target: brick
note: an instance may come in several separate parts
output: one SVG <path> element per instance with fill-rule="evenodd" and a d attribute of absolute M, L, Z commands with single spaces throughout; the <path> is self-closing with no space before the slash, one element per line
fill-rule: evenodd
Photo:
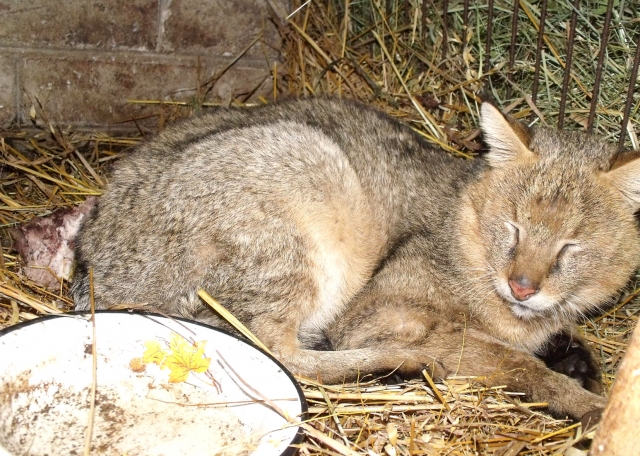
<path fill-rule="evenodd" d="M 178 100 L 191 100 L 198 80 L 198 61 L 196 57 L 174 57 L 114 54 L 110 59 L 103 55 L 78 57 L 77 53 L 62 53 L 51 55 L 30 55 L 24 57 L 24 67 L 31 70 L 24 72 L 23 83 L 26 94 L 37 96 L 43 105 L 47 115 L 53 122 L 87 126 L 111 124 L 156 114 L 160 109 L 157 105 L 147 106 L 127 104 L 127 99 Z M 209 101 L 228 102 L 233 95 L 251 90 L 268 72 L 268 68 L 246 65 L 231 68 L 218 82 L 210 94 Z M 222 61 L 205 61 L 200 64 L 201 81 L 218 69 L 225 67 Z M 30 102 L 25 94 L 24 109 L 28 112 Z"/>
<path fill-rule="evenodd" d="M 164 33 L 160 48 L 164 51 L 188 51 L 201 53 L 208 52 L 228 56 L 235 56 L 264 30 L 264 41 L 277 48 L 279 44 L 279 38 L 276 29 L 270 21 L 266 0 L 172 0 L 163 14 L 164 19 Z M 261 45 L 257 44 L 250 50 L 249 55 L 262 57 L 264 54 Z M 268 46 L 264 48 L 268 56 L 275 56 L 276 52 Z M 281 4 L 289 4 L 284 0 L 275 0 Z"/>
<path fill-rule="evenodd" d="M 244 95 L 249 93 L 255 91 L 253 97 L 249 99 L 255 101 L 258 96 L 264 96 L 270 100 L 273 88 L 271 74 L 270 70 L 264 66 L 254 66 L 238 64 L 226 72 L 216 83 L 211 91 L 207 101 L 227 104 L 235 98 L 244 99 Z"/>
<path fill-rule="evenodd" d="M 16 118 L 16 90 L 15 86 L 16 82 L 16 57 L 10 55 L 0 55 L 0 126 L 6 127 Z"/>
<path fill-rule="evenodd" d="M 157 38 L 158 0 L 132 0 L 68 1 L 34 0 L 27 2 L 20 0 L 4 0 L 0 4 L 0 43 L 23 46 L 38 46 L 88 48 L 155 50 Z"/>

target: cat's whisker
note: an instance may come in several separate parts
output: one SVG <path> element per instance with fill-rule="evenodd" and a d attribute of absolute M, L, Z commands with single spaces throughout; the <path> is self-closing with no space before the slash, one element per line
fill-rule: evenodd
<path fill-rule="evenodd" d="M 600 304 L 593 302 L 586 298 L 572 293 L 566 301 L 570 306 L 578 312 L 580 317 L 586 317 L 585 312 L 594 310 L 607 305 L 607 303 Z"/>

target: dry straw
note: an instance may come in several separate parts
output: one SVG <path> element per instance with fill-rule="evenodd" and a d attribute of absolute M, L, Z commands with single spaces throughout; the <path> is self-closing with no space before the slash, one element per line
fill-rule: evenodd
<path fill-rule="evenodd" d="M 541 7 L 540 2 L 518 1 L 518 28 L 513 55 L 509 54 L 514 3 L 494 0 L 493 20 L 487 21 L 488 7 L 486 1 L 445 1 L 449 12 L 443 15 L 442 2 L 422 0 L 329 0 L 296 3 L 297 12 L 289 18 L 274 5 L 274 18 L 282 37 L 283 63 L 269 65 L 269 74 L 277 74 L 270 96 L 331 94 L 361 99 L 398 117 L 447 152 L 470 158 L 481 148 L 477 129 L 479 94 L 482 90 L 520 118 L 556 126 L 566 63 L 567 36 L 574 32 L 576 40 L 564 120 L 564 128 L 583 129 L 587 123 L 603 25 L 603 2 L 582 2 L 574 29 L 570 27 L 572 7 L 567 0 L 549 2 L 540 57 L 539 89 L 534 101 L 532 91 Z M 443 382 L 415 381 L 391 387 L 367 377 L 354 384 L 327 386 L 308 379 L 300 379 L 311 409 L 305 440 L 300 446 L 300 454 L 385 454 L 389 455 L 430 454 L 464 455 L 473 454 L 517 455 L 585 454 L 573 445 L 584 437 L 580 426 L 545 415 L 544 404 L 523 404 L 519 394 L 500 388 L 484 389 L 476 378 L 450 378 Z M 72 309 L 66 280 L 57 291 L 47 290 L 25 279 L 7 229 L 60 208 L 79 204 L 90 195 L 100 195 L 108 166 L 140 139 L 64 129 L 48 119 L 35 100 L 32 115 L 38 128 L 0 133 L 0 218 L 2 250 L 0 257 L 0 327 Z M 594 125 L 596 132 L 617 142 L 640 24 L 637 2 L 619 1 L 612 14 L 613 22 L 603 64 L 604 68 Z M 601 358 L 606 386 L 610 387 L 639 311 L 636 282 L 631 284 L 631 292 L 607 313 L 585 321 L 581 328 Z M 195 92 L 199 95 L 192 101 L 138 100 L 157 107 L 159 125 L 194 106 L 202 108 L 215 103 L 205 97 L 220 75 L 215 74 Z M 624 136 L 627 145 L 637 146 L 638 102 L 631 104 L 631 120 Z M 492 41 L 487 48 L 487 25 L 492 24 Z M 246 102 L 246 95 L 233 103 Z"/>

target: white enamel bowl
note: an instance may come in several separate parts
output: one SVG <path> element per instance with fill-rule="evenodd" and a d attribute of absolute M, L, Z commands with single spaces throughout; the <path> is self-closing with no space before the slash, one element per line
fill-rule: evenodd
<path fill-rule="evenodd" d="M 56 455 L 83 454 L 85 435 L 91 418 L 93 424 L 90 454 L 121 455 L 248 455 L 265 456 L 292 455 L 303 437 L 296 423 L 306 416 L 307 406 L 302 392 L 292 376 L 278 361 L 246 342 L 215 328 L 184 320 L 124 312 L 96 312 L 96 330 L 97 370 L 93 368 L 93 329 L 88 314 L 72 314 L 38 319 L 0 331 L 0 454 L 19 455 L 23 454 Z M 96 398 L 93 412 L 89 406 L 95 371 Z"/>

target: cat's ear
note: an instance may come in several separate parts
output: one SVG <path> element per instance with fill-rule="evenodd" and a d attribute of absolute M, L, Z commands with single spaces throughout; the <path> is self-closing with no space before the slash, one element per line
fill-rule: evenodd
<path fill-rule="evenodd" d="M 620 153 L 613 159 L 609 170 L 603 173 L 602 177 L 622 193 L 630 203 L 631 207 L 634 212 L 640 209 L 640 150 Z"/>
<path fill-rule="evenodd" d="M 529 148 L 531 133 L 529 128 L 512 117 L 503 115 L 496 106 L 486 102 L 481 105 L 481 126 L 486 143 L 490 146 L 490 150 L 486 157 L 487 161 L 492 167 L 497 168 L 509 163 L 516 161 L 527 161 L 535 159 L 534 153 Z"/>

